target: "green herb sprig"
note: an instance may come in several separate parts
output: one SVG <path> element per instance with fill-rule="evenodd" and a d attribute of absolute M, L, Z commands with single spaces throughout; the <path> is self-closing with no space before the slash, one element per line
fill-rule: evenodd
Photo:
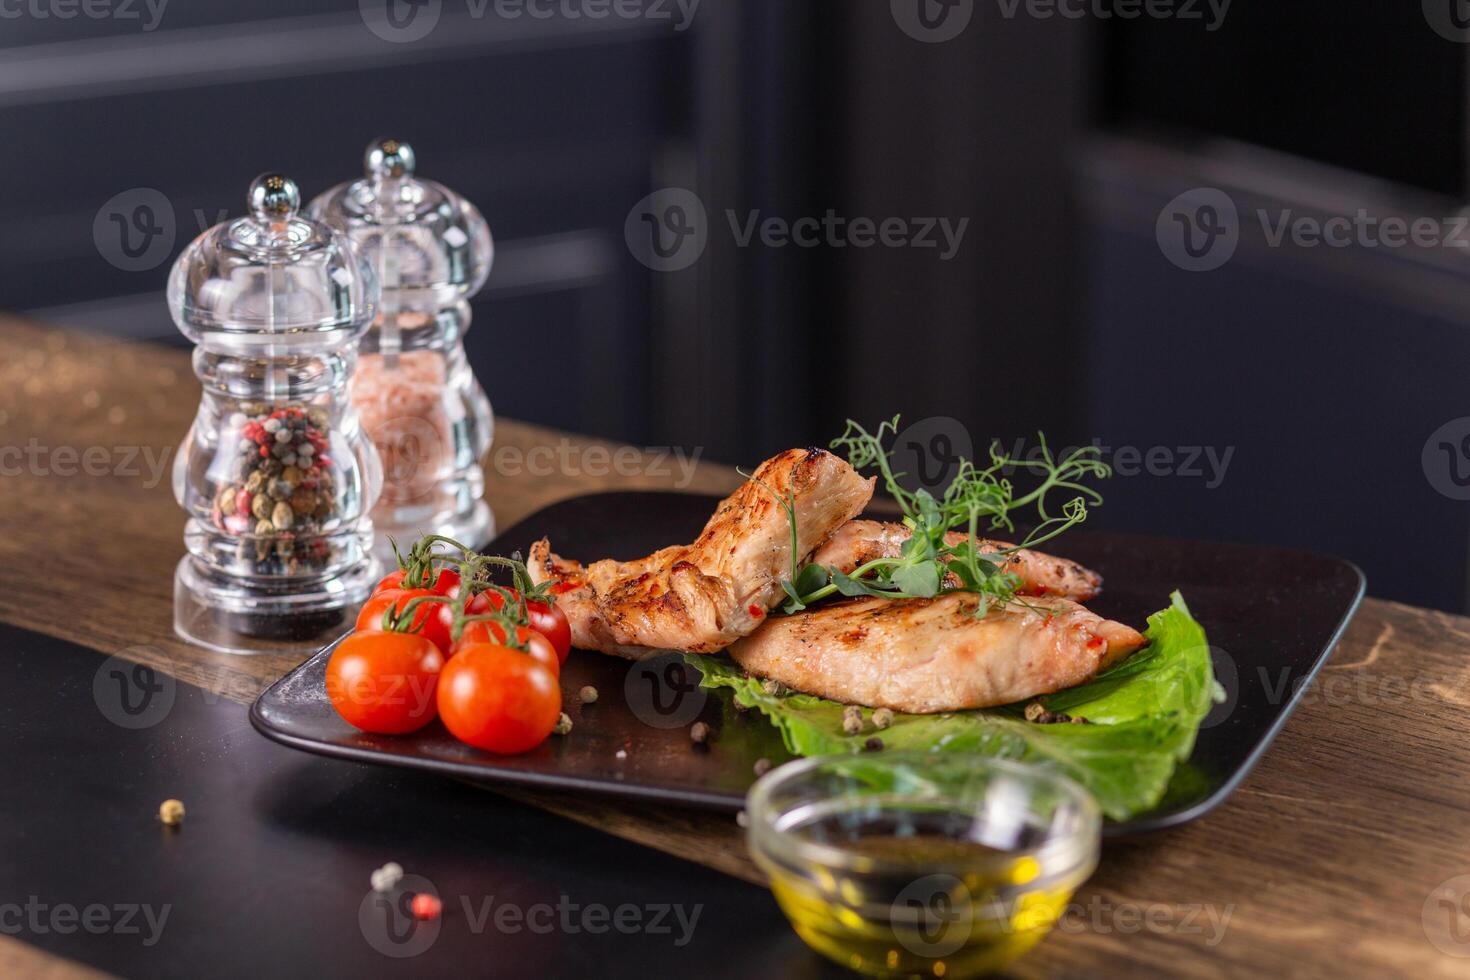
<path fill-rule="evenodd" d="M 982 468 L 969 459 L 960 460 L 956 474 L 939 498 L 922 488 L 911 492 L 899 482 L 904 473 L 892 470 L 891 450 L 884 445 L 898 433 L 899 415 L 870 432 L 853 420 L 829 448 L 844 452 L 854 469 L 876 468 L 888 493 L 894 498 L 911 533 L 898 556 L 873 559 L 848 573 L 811 563 L 799 567 L 795 501 L 779 498 L 792 529 L 792 574 L 781 583 L 788 597 L 782 611 L 791 614 L 834 595 L 892 598 L 929 598 L 958 590 L 978 596 L 974 616 L 983 617 L 993 605 L 1013 600 L 1021 579 L 1001 570 L 1006 557 L 1017 549 L 1034 547 L 1087 520 L 1088 507 L 1102 504 L 1102 495 L 1083 480 L 1105 478 L 1112 473 L 1095 446 L 1082 447 L 1056 458 L 1039 432 L 1040 450 L 1038 458 L 1014 458 L 1002 453 L 998 441 L 989 448 L 989 465 Z M 980 553 L 980 528 L 1014 530 L 1013 513 L 1034 506 L 1039 523 L 1018 546 L 989 554 Z M 1010 469 L 1039 477 L 1037 487 L 1018 497 L 1006 474 Z M 1073 495 L 1053 510 L 1052 495 L 1070 491 Z M 952 545 L 946 540 L 950 532 L 963 529 L 966 538 Z"/>

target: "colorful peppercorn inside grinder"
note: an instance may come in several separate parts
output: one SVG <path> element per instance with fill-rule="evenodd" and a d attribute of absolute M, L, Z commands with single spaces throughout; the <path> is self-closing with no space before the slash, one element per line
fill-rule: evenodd
<path fill-rule="evenodd" d="M 300 198 L 295 182 L 274 173 L 256 178 L 249 191 L 249 216 L 211 227 L 184 250 L 171 271 L 167 298 L 177 326 L 196 346 L 192 363 L 204 390 L 199 410 L 173 472 L 174 494 L 189 516 L 184 535 L 187 552 L 175 574 L 175 630 L 186 640 L 227 652 L 292 652 L 313 650 L 346 627 L 379 575 L 369 514 L 381 490 L 381 465 L 346 396 L 359 340 L 377 314 L 378 290 L 375 274 L 348 237 L 299 214 Z"/>
<path fill-rule="evenodd" d="M 348 234 L 377 273 L 381 288 L 381 307 L 373 327 L 361 340 L 358 370 L 350 385 L 351 399 L 384 464 L 384 491 L 373 516 L 380 559 L 392 561 L 391 540 L 403 545 L 426 533 L 443 534 L 474 548 L 485 545 L 494 534 L 494 517 L 483 497 L 484 481 L 480 461 L 491 445 L 494 424 L 490 403 L 467 363 L 462 338 L 472 318 L 468 299 L 484 285 L 494 256 L 489 227 L 475 206 L 442 185 L 415 177 L 415 155 L 408 143 L 384 138 L 367 147 L 364 179 L 340 185 L 315 198 L 309 209 L 312 216 Z"/>

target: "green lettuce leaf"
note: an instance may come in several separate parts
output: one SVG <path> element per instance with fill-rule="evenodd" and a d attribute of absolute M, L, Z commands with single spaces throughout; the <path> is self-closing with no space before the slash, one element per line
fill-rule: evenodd
<path fill-rule="evenodd" d="M 1057 768 L 1087 787 L 1109 818 L 1121 820 L 1157 805 L 1178 765 L 1190 756 L 1199 725 L 1223 692 L 1213 676 L 1206 635 L 1176 591 L 1171 606 L 1150 616 L 1147 632 L 1151 646 L 1085 684 L 1039 699 L 1049 709 L 1088 719 L 1090 724 L 1035 724 L 1024 720 L 1021 705 L 933 715 L 895 713 L 891 726 L 880 733 L 885 749 L 962 751 L 1037 762 Z M 702 673 L 702 687 L 730 689 L 741 706 L 758 709 L 780 732 L 787 748 L 798 756 L 861 752 L 873 729 L 851 737 L 842 731 L 843 704 L 804 694 L 769 695 L 763 691 L 759 678 L 748 677 L 726 656 L 690 655 L 685 659 Z"/>

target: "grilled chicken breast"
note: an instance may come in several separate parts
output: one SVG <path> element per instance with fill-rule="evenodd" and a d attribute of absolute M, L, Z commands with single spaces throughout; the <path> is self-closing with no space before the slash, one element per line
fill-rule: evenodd
<path fill-rule="evenodd" d="M 715 652 L 756 629 L 784 594 L 779 582 L 791 568 L 791 530 L 780 501 L 793 496 L 797 518 L 797 557 L 804 558 L 836 529 L 862 511 L 872 496 L 874 480 L 861 477 L 847 462 L 821 449 L 792 449 L 761 464 L 754 476 L 721 503 L 694 544 L 666 548 L 631 563 L 603 559 L 585 567 L 554 554 L 545 538 L 532 546 L 528 566 L 534 582 L 551 581 L 571 624 L 575 646 L 637 659 L 664 650 Z"/>
<path fill-rule="evenodd" d="M 863 598 L 836 603 L 795 615 L 772 618 L 751 635 L 734 643 L 728 651 L 739 665 L 753 674 L 776 680 L 796 690 L 843 702 L 923 714 L 1007 704 L 1077 685 L 1147 644 L 1146 638 L 1128 626 L 1102 618 L 1066 598 L 1049 597 L 1015 601 L 974 619 L 977 597 L 966 593 L 947 593 L 934 599 L 894 600 Z"/>
<path fill-rule="evenodd" d="M 1021 549 L 1005 558 L 1004 570 L 1019 576 L 1022 581 L 1021 594 L 1036 596 L 1054 595 L 1081 602 L 1095 598 L 1101 591 L 1102 577 L 1076 562 L 1028 549 Z M 811 558 L 811 562 L 824 566 L 834 566 L 846 573 L 876 558 L 898 556 L 904 543 L 911 535 L 910 529 L 903 524 L 854 519 L 840 528 Z M 1015 547 L 1004 541 L 979 539 L 982 554 L 994 554 Z M 947 536 L 948 543 L 957 544 L 968 536 L 961 532 L 951 532 Z"/>

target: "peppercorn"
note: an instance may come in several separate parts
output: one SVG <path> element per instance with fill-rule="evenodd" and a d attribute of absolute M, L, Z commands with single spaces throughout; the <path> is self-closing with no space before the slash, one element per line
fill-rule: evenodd
<path fill-rule="evenodd" d="M 176 799 L 167 799 L 161 803 L 159 810 L 159 819 L 166 825 L 172 827 L 178 826 L 183 822 L 185 815 L 185 808 L 182 802 Z"/>
<path fill-rule="evenodd" d="M 876 736 L 872 736 L 865 741 L 864 748 L 867 751 L 877 751 L 884 749 L 884 743 L 882 739 Z"/>
<path fill-rule="evenodd" d="M 761 687 L 764 693 L 770 696 L 783 696 L 789 690 L 782 682 L 769 678 L 761 680 Z"/>
<path fill-rule="evenodd" d="M 753 772 L 757 777 L 765 775 L 772 767 L 772 764 L 768 758 L 763 757 L 756 760 L 753 766 Z"/>
<path fill-rule="evenodd" d="M 582 687 L 579 692 L 579 700 L 584 704 L 590 704 L 595 703 L 598 699 L 599 693 L 595 687 L 588 685 Z"/>
<path fill-rule="evenodd" d="M 292 509 L 288 503 L 282 501 L 275 504 L 271 516 L 271 521 L 277 529 L 288 529 L 294 524 L 294 515 Z"/>
<path fill-rule="evenodd" d="M 262 521 L 268 520 L 271 517 L 273 508 L 273 502 L 266 494 L 258 494 L 253 497 L 251 504 L 251 513 L 257 520 Z"/>
<path fill-rule="evenodd" d="M 1049 714 L 1043 705 L 1039 702 L 1034 701 L 1027 704 L 1024 710 L 1024 716 L 1027 721 L 1036 722 L 1041 721 L 1042 717 Z"/>
<path fill-rule="evenodd" d="M 572 721 L 566 712 L 561 712 L 553 729 L 553 732 L 558 735 L 568 735 L 572 729 L 573 725 Z"/>
<path fill-rule="evenodd" d="M 848 735 L 856 735 L 862 731 L 865 724 L 860 707 L 853 705 L 849 705 L 844 709 L 842 723 L 844 733 Z"/>
<path fill-rule="evenodd" d="M 703 744 L 707 742 L 710 731 L 709 726 L 703 721 L 693 723 L 689 731 L 689 736 L 692 742 L 697 745 Z"/>
<path fill-rule="evenodd" d="M 370 879 L 371 886 L 375 892 L 384 893 L 391 892 L 403 878 L 403 869 L 397 862 L 389 862 L 372 872 Z"/>
<path fill-rule="evenodd" d="M 877 729 L 885 729 L 891 725 L 893 718 L 893 712 L 887 708 L 879 708 L 872 714 L 872 722 Z"/>
<path fill-rule="evenodd" d="M 419 920 L 424 921 L 435 919 L 439 916 L 442 910 L 442 902 L 435 896 L 429 893 L 416 893 L 411 902 L 411 910 L 414 917 Z"/>

